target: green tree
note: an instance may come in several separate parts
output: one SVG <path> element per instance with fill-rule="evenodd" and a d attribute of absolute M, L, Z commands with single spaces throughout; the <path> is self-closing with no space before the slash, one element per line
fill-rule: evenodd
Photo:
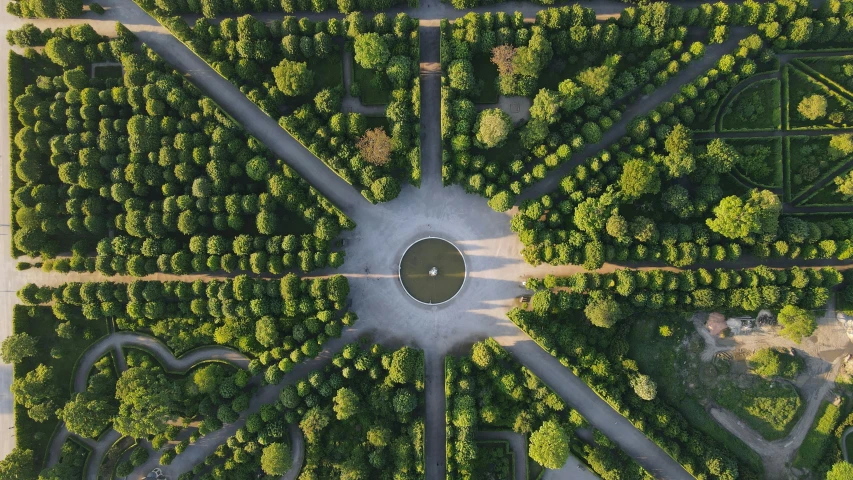
<path fill-rule="evenodd" d="M 373 182 L 370 187 L 371 192 L 374 198 L 378 202 L 386 202 L 394 199 L 399 195 L 401 188 L 399 182 L 392 177 L 381 177 Z"/>
<path fill-rule="evenodd" d="M 656 383 L 654 381 L 649 375 L 639 374 L 631 379 L 631 385 L 636 395 L 644 400 L 651 401 L 656 397 L 657 391 Z"/>
<path fill-rule="evenodd" d="M 15 378 L 11 385 L 11 390 L 17 403 L 28 409 L 28 416 L 38 422 L 44 422 L 51 418 L 56 410 L 55 401 L 58 394 L 53 369 L 40 363 L 36 368 L 22 377 Z"/>
<path fill-rule="evenodd" d="M 107 427 L 116 411 L 115 407 L 104 399 L 95 397 L 87 392 L 77 394 L 64 406 L 59 415 L 66 424 L 69 431 L 87 438 L 96 439 Z"/>
<path fill-rule="evenodd" d="M 291 452 L 289 445 L 275 442 L 265 446 L 261 455 L 261 467 L 266 474 L 273 476 L 283 476 L 290 468 L 292 463 Z"/>
<path fill-rule="evenodd" d="M 531 118 L 539 119 L 545 121 L 549 124 L 553 124 L 560 120 L 560 111 L 563 104 L 563 99 L 559 92 L 542 88 L 537 94 L 530 109 Z"/>
<path fill-rule="evenodd" d="M 811 335 L 817 327 L 814 317 L 811 312 L 792 305 L 785 305 L 779 313 L 777 319 L 779 324 L 783 327 L 780 332 L 781 335 L 792 340 L 797 343 L 800 343 L 802 339 Z"/>
<path fill-rule="evenodd" d="M 34 456 L 32 450 L 15 447 L 7 456 L 0 461 L 0 478 L 11 480 L 31 480 L 36 477 L 34 465 Z"/>
<path fill-rule="evenodd" d="M 845 461 L 839 461 L 833 465 L 831 469 L 827 473 L 826 480 L 849 480 L 853 479 L 853 464 L 849 463 Z"/>
<path fill-rule="evenodd" d="M 448 67 L 448 77 L 450 81 L 450 87 L 463 92 L 468 92 L 474 87 L 475 83 L 471 62 L 467 60 L 453 60 Z"/>
<path fill-rule="evenodd" d="M 798 105 L 797 109 L 801 116 L 809 120 L 813 121 L 823 117 L 827 114 L 827 101 L 824 95 L 814 94 L 803 98 Z"/>
<path fill-rule="evenodd" d="M 498 212 L 503 212 L 510 209 L 514 204 L 515 200 L 515 196 L 511 193 L 505 190 L 502 190 L 497 193 L 488 201 L 488 205 L 494 210 Z"/>
<path fill-rule="evenodd" d="M 173 405 L 178 395 L 177 386 L 159 370 L 139 366 L 133 367 L 122 373 L 116 384 L 116 398 L 120 401 L 119 410 L 114 420 L 114 427 L 119 433 L 137 438 L 146 437 L 159 434 L 166 430 L 168 420 L 174 418 Z"/>
<path fill-rule="evenodd" d="M 385 41 L 379 34 L 370 32 L 362 34 L 356 37 L 354 44 L 355 56 L 355 61 L 364 68 L 369 69 L 379 69 L 384 67 L 388 61 L 390 54 L 388 47 Z"/>
<path fill-rule="evenodd" d="M 829 151 L 830 157 L 836 159 L 848 156 L 853 152 L 853 134 L 836 134 L 831 137 L 829 145 Z"/>
<path fill-rule="evenodd" d="M 389 372 L 389 379 L 394 382 L 401 384 L 414 383 L 422 378 L 423 371 L 423 359 L 422 352 L 408 347 L 403 347 L 393 352 Z"/>
<path fill-rule="evenodd" d="M 314 73 L 310 70 L 305 62 L 295 62 L 284 58 L 278 65 L 272 69 L 276 84 L 279 90 L 286 96 L 299 96 L 309 93 L 314 83 Z"/>
<path fill-rule="evenodd" d="M 23 332 L 9 336 L 5 339 L 0 347 L 0 356 L 4 363 L 18 363 L 25 358 L 33 356 L 37 353 L 36 344 L 37 346 L 37 339 L 30 336 L 27 332 Z"/>
<path fill-rule="evenodd" d="M 568 458 L 569 454 L 569 438 L 565 431 L 560 424 L 553 420 L 548 420 L 542 424 L 542 426 L 530 436 L 529 453 L 530 458 L 546 468 L 553 469 L 559 469 L 564 465 Z"/>
<path fill-rule="evenodd" d="M 476 133 L 475 138 L 475 142 L 478 147 L 487 149 L 501 146 L 505 141 L 512 129 L 512 124 L 510 116 L 505 112 L 498 108 L 494 109 L 487 109 L 479 113 L 474 129 Z"/>
<path fill-rule="evenodd" d="M 841 194 L 845 200 L 853 199 L 853 170 L 840 176 L 834 178 L 834 182 L 837 187 L 837 192 Z"/>
<path fill-rule="evenodd" d="M 604 328 L 611 328 L 617 321 L 621 319 L 623 314 L 619 304 L 614 299 L 600 299 L 589 302 L 583 310 L 587 318 L 593 325 Z"/>
<path fill-rule="evenodd" d="M 704 166 L 714 173 L 727 173 L 736 165 L 740 162 L 740 156 L 736 149 L 720 138 L 714 138 L 706 147 L 706 152 L 701 158 Z"/>
<path fill-rule="evenodd" d="M 724 197 L 713 210 L 715 218 L 706 220 L 706 224 L 714 231 L 728 238 L 735 239 L 743 239 L 755 234 L 762 234 L 775 235 L 778 225 L 778 219 L 782 208 L 781 203 L 777 196 L 768 190 L 756 190 L 751 191 L 746 201 L 736 196 Z"/>
<path fill-rule="evenodd" d="M 334 405 L 333 409 L 337 415 L 337 420 L 345 420 L 357 414 L 360 408 L 360 398 L 354 391 L 348 388 L 339 388 L 334 398 Z"/>
<path fill-rule="evenodd" d="M 660 188 L 660 179 L 656 168 L 650 163 L 640 159 L 632 159 L 625 163 L 619 183 L 623 194 L 629 201 L 640 197 L 645 194 L 657 194 Z"/>

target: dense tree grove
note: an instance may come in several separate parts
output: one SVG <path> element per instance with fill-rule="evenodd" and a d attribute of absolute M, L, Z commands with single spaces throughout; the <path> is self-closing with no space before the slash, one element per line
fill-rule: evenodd
<path fill-rule="evenodd" d="M 584 149 L 585 145 L 599 143 L 603 133 L 620 120 L 628 98 L 637 92 L 649 93 L 664 84 L 685 65 L 704 54 L 702 43 L 686 44 L 681 9 L 657 2 L 651 6 L 626 9 L 621 18 L 597 24 L 594 10 L 575 5 L 539 11 L 533 25 L 524 24 L 522 13 L 470 13 L 452 24 L 442 23 L 441 60 L 448 78 L 442 92 L 443 182 L 459 184 L 468 191 L 490 198 L 512 198 Z M 522 95 L 533 98 L 529 121 L 522 127 L 513 127 L 508 116 L 499 110 L 487 110 L 477 115 L 474 102 L 480 92 L 492 88 L 506 96 Z M 499 74 L 491 87 L 475 77 L 485 72 L 473 70 L 473 63 L 482 58 L 491 58 Z M 550 78 L 564 70 L 579 72 L 557 84 Z M 514 141 L 503 154 L 485 151 L 502 144 L 509 138 Z M 504 199 L 489 203 L 495 208 L 509 206 Z"/>
<path fill-rule="evenodd" d="M 54 314 L 61 319 L 114 320 L 118 328 L 131 331 L 150 332 L 162 340 L 178 355 L 196 347 L 213 344 L 230 346 L 253 358 L 249 366 L 252 374 L 263 373 L 267 382 L 276 383 L 300 361 L 318 355 L 327 339 L 340 336 L 343 327 L 353 324 L 357 318 L 354 313 L 345 311 L 349 287 L 346 278 L 338 275 L 325 279 L 303 280 L 292 273 L 279 280 L 262 280 L 240 275 L 233 279 L 187 282 L 151 282 L 138 280 L 128 284 L 105 282 L 70 283 L 56 287 L 38 287 L 30 283 L 19 292 L 19 297 L 24 303 L 34 305 L 50 301 Z"/>
<path fill-rule="evenodd" d="M 419 43 L 417 30 L 418 22 L 402 13 L 392 18 L 381 12 L 372 18 L 355 11 L 344 18 L 313 22 L 307 18 L 285 17 L 282 21 L 262 22 L 249 15 L 224 19 L 219 25 L 200 17 L 191 27 L 180 16 L 160 19 L 167 27 L 224 77 L 236 85 L 257 105 L 345 180 L 358 188 L 367 199 L 373 202 L 389 201 L 396 197 L 400 177 L 415 185 L 420 185 L 420 155 L 418 123 L 420 104 L 418 71 Z M 346 52 L 353 55 L 357 66 L 372 75 L 370 84 L 361 86 L 354 77 L 352 96 L 365 95 L 367 89 L 390 93 L 385 113 L 390 141 L 383 142 L 383 148 L 391 152 L 380 160 L 365 151 L 363 139 L 370 134 L 367 116 L 340 110 L 344 93 L 341 66 L 343 54 L 341 44 Z"/>
<path fill-rule="evenodd" d="M 795 216 L 781 214 L 781 202 L 772 192 L 764 190 L 728 193 L 722 177 L 739 161 L 735 150 L 719 139 L 702 146 L 694 145 L 688 125 L 699 115 L 709 112 L 717 102 L 738 80 L 755 72 L 758 67 L 752 58 L 761 51 L 762 40 L 755 35 L 743 40 L 734 55 L 724 55 L 715 67 L 644 117 L 636 118 L 629 124 L 627 137 L 607 150 L 589 159 L 561 181 L 559 190 L 535 200 L 523 202 L 511 225 L 525 246 L 523 254 L 528 263 L 579 264 L 594 270 L 607 261 L 658 261 L 677 266 L 693 265 L 699 262 L 735 260 L 745 253 L 761 258 L 774 257 L 811 259 L 824 258 L 847 259 L 853 252 L 850 234 L 853 222 L 842 218 L 811 221 Z M 645 178 L 637 179 L 638 172 L 646 172 Z"/>
<path fill-rule="evenodd" d="M 595 443 L 587 444 L 574 435 L 576 429 L 590 427 L 585 419 L 576 411 L 568 407 L 561 398 L 524 366 L 519 364 L 492 338 L 474 344 L 469 355 L 458 357 L 448 356 L 445 360 L 445 390 L 447 394 L 447 479 L 454 480 L 487 478 L 481 469 L 490 467 L 481 464 L 475 435 L 478 430 L 510 430 L 530 437 L 530 456 L 547 468 L 561 468 L 570 450 L 576 456 L 583 459 L 597 474 L 606 479 L 641 479 L 649 477 L 645 471 L 598 430 L 594 430 Z"/>
<path fill-rule="evenodd" d="M 108 41 L 85 24 L 40 33 L 45 53 L 28 50 L 23 58 L 13 53 L 11 87 L 16 115 L 12 117 L 14 172 L 13 185 L 14 253 L 46 258 L 45 268 L 62 272 L 84 271 L 141 276 L 156 272 L 184 273 L 214 271 L 248 271 L 281 274 L 293 268 L 305 271 L 343 263 L 343 252 L 330 252 L 330 241 L 354 224 L 260 143 L 248 135 L 213 103 L 149 50 L 134 52 L 132 33 L 118 24 L 118 38 Z M 89 62 L 120 61 L 123 78 L 89 78 Z M 51 261 L 58 253 L 69 251 L 74 255 Z"/>
<path fill-rule="evenodd" d="M 543 279 L 527 279 L 527 287 L 536 290 L 531 300 L 532 310 L 539 314 L 545 314 L 556 309 L 562 310 L 569 309 L 582 310 L 593 325 L 608 327 L 637 311 L 654 310 L 682 311 L 687 309 L 708 311 L 721 310 L 735 314 L 754 314 L 763 309 L 794 308 L 796 312 L 821 309 L 825 306 L 835 287 L 843 282 L 842 274 L 833 268 L 803 269 L 796 267 L 776 270 L 763 266 L 741 270 L 721 269 L 709 270 L 702 268 L 677 272 L 662 270 L 619 270 L 614 273 L 580 273 L 563 277 L 548 276 Z M 613 307 L 590 309 L 605 302 L 613 302 Z M 601 318 L 613 319 L 603 325 Z"/>
<path fill-rule="evenodd" d="M 244 426 L 212 455 L 179 478 L 208 480 L 221 479 L 238 480 L 258 478 L 259 473 L 267 473 L 266 479 L 279 478 L 290 457 L 284 457 L 285 446 L 289 440 L 286 425 L 298 425 L 306 442 L 305 458 L 300 477 L 305 479 L 348 478 L 396 478 L 415 479 L 424 478 L 424 431 L 423 408 L 424 369 L 423 352 L 406 347 L 391 352 L 379 345 L 348 344 L 334 356 L 331 364 L 282 389 L 276 403 L 262 406 L 259 412 L 250 414 Z"/>

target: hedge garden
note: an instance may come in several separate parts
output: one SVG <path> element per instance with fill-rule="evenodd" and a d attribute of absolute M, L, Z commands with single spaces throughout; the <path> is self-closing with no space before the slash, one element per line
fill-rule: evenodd
<path fill-rule="evenodd" d="M 47 270 L 142 276 L 157 272 L 183 274 L 195 272 L 242 271 L 281 274 L 294 269 L 305 271 L 343 264 L 343 252 L 332 251 L 331 243 L 341 230 L 355 227 L 347 217 L 223 113 L 209 98 L 203 97 L 183 76 L 172 70 L 149 50 L 135 51 L 133 34 L 118 24 L 118 36 L 111 41 L 96 34 L 87 24 L 39 33 L 37 44 L 45 45 L 42 54 L 28 48 L 23 56 L 11 53 L 11 84 L 17 116 L 12 117 L 14 177 L 13 211 L 14 255 L 42 256 Z M 97 61 L 121 62 L 123 76 L 115 78 L 90 78 L 89 65 Z"/>

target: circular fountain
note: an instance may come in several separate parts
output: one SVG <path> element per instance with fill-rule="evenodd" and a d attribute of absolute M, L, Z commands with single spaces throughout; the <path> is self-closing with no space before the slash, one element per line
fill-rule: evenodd
<path fill-rule="evenodd" d="M 430 237 L 415 242 L 406 250 L 401 259 L 399 269 L 399 275 L 404 289 L 413 299 L 424 304 L 435 305 L 447 302 L 457 294 L 463 285 L 466 277 L 466 266 L 464 258 L 458 248 L 450 242 L 440 238 Z"/>

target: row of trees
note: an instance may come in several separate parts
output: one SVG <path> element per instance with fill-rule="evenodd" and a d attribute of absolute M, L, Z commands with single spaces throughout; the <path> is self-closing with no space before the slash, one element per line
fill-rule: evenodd
<path fill-rule="evenodd" d="M 136 281 L 129 284 L 106 282 L 69 283 L 56 287 L 40 287 L 30 283 L 18 292 L 18 296 L 24 304 L 34 305 L 50 302 L 53 312 L 60 321 L 114 319 L 119 329 L 153 333 L 179 355 L 196 347 L 214 344 L 230 346 L 253 358 L 249 365 L 252 375 L 263 373 L 267 383 L 276 383 L 299 362 L 319 354 L 326 340 L 340 335 L 342 328 L 353 324 L 357 318 L 353 312 L 344 312 L 349 289 L 347 278 L 338 275 L 325 279 L 303 280 L 292 273 L 279 280 L 261 280 L 241 275 L 233 279 L 189 282 L 158 282 Z"/>
<path fill-rule="evenodd" d="M 283 12 L 289 14 L 300 12 L 322 12 L 332 10 L 336 10 L 341 13 L 349 13 L 355 11 L 379 11 L 388 9 L 396 5 L 405 4 L 411 7 L 417 7 L 417 1 L 413 0 L 404 1 L 400 0 L 178 0 L 166 2 L 151 0 L 139 0 L 138 3 L 147 11 L 154 12 L 159 16 L 166 16 L 186 14 L 200 14 L 207 18 L 211 18 L 228 14 L 239 14 L 261 12 Z"/>
<path fill-rule="evenodd" d="M 510 430 L 529 437 L 529 457 L 547 469 L 560 469 L 567 460 L 570 450 L 583 459 L 601 478 L 641 479 L 647 476 L 643 469 L 598 431 L 594 430 L 595 441 L 589 445 L 574 436 L 575 429 L 588 427 L 587 421 L 576 411 L 568 407 L 562 399 L 525 367 L 520 365 L 492 338 L 473 344 L 470 354 L 460 357 L 447 356 L 445 360 L 445 382 L 447 417 L 447 478 L 452 480 L 485 478 L 492 466 L 479 461 L 478 447 L 474 436 L 478 430 Z M 502 472 L 511 476 L 513 472 Z"/>
<path fill-rule="evenodd" d="M 252 479 L 263 473 L 269 478 L 280 478 L 290 467 L 290 451 L 286 443 L 286 425 L 298 425 L 306 442 L 305 457 L 300 475 L 304 478 L 424 478 L 424 431 L 423 408 L 424 369 L 423 352 L 406 347 L 391 351 L 379 345 L 348 344 L 332 360 L 331 364 L 282 389 L 277 402 L 262 406 L 259 412 L 250 414 L 242 427 L 202 463 L 183 475 L 180 479 Z"/>
<path fill-rule="evenodd" d="M 697 42 L 688 48 L 684 43 L 687 28 L 643 23 L 623 25 L 612 19 L 596 25 L 591 9 L 563 7 L 540 11 L 533 27 L 523 23 L 523 16 L 518 12 L 513 16 L 502 13 L 469 14 L 452 24 L 444 23 L 442 41 L 442 62 L 447 73 L 447 83 L 443 90 L 442 133 L 445 141 L 443 175 L 444 183 L 458 183 L 471 192 L 486 196 L 497 210 L 506 210 L 512 205 L 514 196 L 583 149 L 585 145 L 600 142 L 603 133 L 620 120 L 626 96 L 640 90 L 647 94 L 662 85 L 683 66 L 704 54 L 704 46 Z M 529 120 L 523 128 L 515 130 L 507 114 L 494 108 L 477 113 L 473 101 L 482 89 L 489 88 L 475 78 L 473 62 L 481 56 L 489 56 L 499 72 L 494 84 L 501 95 L 534 97 Z M 558 71 L 569 67 L 578 73 L 562 81 L 556 89 L 547 78 L 543 89 L 539 78 L 547 64 Z M 500 159 L 485 161 L 490 149 L 502 148 L 508 140 L 515 140 L 511 151 Z"/>
<path fill-rule="evenodd" d="M 348 182 L 360 189 L 367 199 L 382 203 L 396 197 L 400 189 L 398 178 L 405 177 L 416 186 L 420 180 L 419 135 L 416 127 L 420 105 L 417 64 L 419 55 L 417 21 L 402 13 L 392 18 L 381 12 L 371 19 L 356 11 L 343 19 L 314 22 L 306 18 L 289 17 L 267 24 L 247 15 L 236 19 L 226 18 L 217 26 L 202 17 L 191 27 L 179 17 L 163 18 L 163 23 L 222 75 L 243 90 L 249 98 Z M 344 93 L 341 73 L 341 44 L 361 68 L 371 72 L 373 80 L 370 85 L 353 84 L 353 96 L 358 88 L 392 92 L 385 114 L 390 130 L 377 137 L 377 129 L 368 129 L 366 118 L 360 114 L 341 111 Z"/>
<path fill-rule="evenodd" d="M 833 268 L 809 269 L 792 268 L 776 270 L 761 266 L 753 269 L 741 270 L 718 269 L 711 271 L 704 269 L 671 272 L 663 270 L 620 270 L 611 274 L 581 273 L 563 277 L 549 276 L 542 280 L 536 278 L 528 280 L 527 287 L 536 290 L 531 299 L 531 308 L 540 315 L 571 309 L 582 310 L 592 325 L 605 328 L 613 327 L 618 321 L 644 310 L 721 310 L 734 314 L 755 314 L 762 309 L 779 310 L 778 321 L 784 327 L 780 333 L 797 342 L 810 335 L 816 327 L 812 312 L 825 306 L 834 288 L 844 280 L 841 273 Z"/>
<path fill-rule="evenodd" d="M 15 167 L 13 203 L 16 253 L 49 258 L 70 248 L 75 255 L 54 269 L 141 275 L 157 272 L 189 273 L 193 271 L 244 270 L 279 273 L 297 267 L 305 270 L 343 263 L 342 253 L 329 255 L 329 245 L 342 229 L 354 227 L 353 223 L 261 144 L 247 134 L 215 105 L 147 49 L 140 55 L 132 50 L 133 35 L 119 24 L 117 39 L 106 42 L 86 25 L 52 31 L 43 55 L 28 49 L 24 71 L 12 71 L 12 77 L 38 78 L 15 97 L 17 117 L 13 120 Z M 91 79 L 82 64 L 90 60 L 121 60 L 123 79 Z M 98 259 L 88 259 L 98 240 Z M 212 250 L 202 247 L 211 240 L 217 246 Z M 306 232 L 300 240 L 293 234 Z"/>

